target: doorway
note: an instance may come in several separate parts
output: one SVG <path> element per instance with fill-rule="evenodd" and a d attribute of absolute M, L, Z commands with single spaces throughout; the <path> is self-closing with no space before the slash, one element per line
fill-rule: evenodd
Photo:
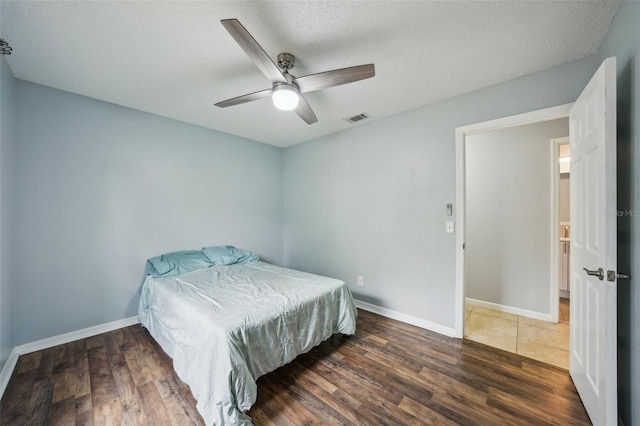
<path fill-rule="evenodd" d="M 571 182 L 571 221 L 574 228 L 571 241 L 571 270 L 570 375 L 593 424 L 616 424 L 617 420 L 617 279 L 630 277 L 617 273 L 617 216 L 610 212 L 616 212 L 616 57 L 605 59 L 574 103 L 456 129 L 456 191 L 458 231 L 456 238 L 456 264 L 455 337 L 463 338 L 465 313 L 465 229 L 466 225 L 465 192 L 465 138 L 473 133 L 499 128 L 569 116 L 570 124 L 572 177 Z"/>
<path fill-rule="evenodd" d="M 457 246 L 458 255 L 456 331 L 459 337 L 476 341 L 568 369 L 569 330 L 567 324 L 557 324 L 561 305 L 559 297 L 561 254 L 558 201 L 559 193 L 559 137 L 568 135 L 568 114 L 571 104 L 460 128 L 456 130 L 457 147 L 458 223 Z M 523 139 L 523 131 L 528 129 L 539 138 L 534 142 Z M 515 174 L 523 174 L 522 180 L 514 178 Z"/>

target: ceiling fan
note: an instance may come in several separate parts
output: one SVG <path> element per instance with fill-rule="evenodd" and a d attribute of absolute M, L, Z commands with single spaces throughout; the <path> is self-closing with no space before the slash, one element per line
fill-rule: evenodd
<path fill-rule="evenodd" d="M 259 69 L 272 83 L 272 88 L 244 95 L 216 103 L 215 105 L 223 108 L 261 99 L 271 95 L 274 104 L 277 108 L 287 111 L 294 110 L 308 125 L 317 122 L 317 118 L 310 106 L 301 93 L 304 93 L 324 89 L 365 79 L 375 76 L 374 64 L 370 64 L 350 67 L 323 72 L 300 77 L 295 77 L 288 72 L 294 67 L 295 57 L 289 53 L 280 53 L 277 58 L 277 67 L 256 41 L 237 19 L 224 19 L 221 23 Z"/>

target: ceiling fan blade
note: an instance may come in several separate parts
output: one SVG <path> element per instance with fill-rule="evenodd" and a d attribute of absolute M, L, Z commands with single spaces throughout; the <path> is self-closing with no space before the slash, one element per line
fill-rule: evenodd
<path fill-rule="evenodd" d="M 332 87 L 349 83 L 364 79 L 370 78 L 375 76 L 375 69 L 374 64 L 367 64 L 318 73 L 296 78 L 293 81 L 302 93 L 309 92 Z"/>
<path fill-rule="evenodd" d="M 221 23 L 249 57 L 265 76 L 272 82 L 281 82 L 286 83 L 287 81 L 282 73 L 256 41 L 237 19 L 224 19 Z"/>
<path fill-rule="evenodd" d="M 216 103 L 215 105 L 222 108 L 236 105 L 253 101 L 261 99 L 272 95 L 272 89 L 267 89 L 261 91 L 255 92 L 237 97 Z"/>
<path fill-rule="evenodd" d="M 314 123 L 318 121 L 315 114 L 308 103 L 304 97 L 300 95 L 298 105 L 295 110 L 298 115 L 309 125 Z"/>

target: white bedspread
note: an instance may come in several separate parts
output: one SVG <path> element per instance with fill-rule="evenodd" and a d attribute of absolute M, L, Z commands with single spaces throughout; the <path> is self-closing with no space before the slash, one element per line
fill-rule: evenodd
<path fill-rule="evenodd" d="M 256 379 L 293 360 L 297 355 L 304 353 L 336 333 L 354 334 L 357 312 L 349 289 L 342 281 L 284 268 L 258 261 L 248 263 L 212 267 L 171 277 L 157 278 L 147 277 L 143 285 L 139 308 L 140 321 L 173 360 L 175 371 L 190 388 L 197 401 L 197 408 L 208 425 L 251 424 L 251 420 L 244 412 L 252 406 L 257 396 Z"/>

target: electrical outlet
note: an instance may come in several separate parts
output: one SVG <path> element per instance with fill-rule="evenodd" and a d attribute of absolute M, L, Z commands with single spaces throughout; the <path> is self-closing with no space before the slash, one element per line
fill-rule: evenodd
<path fill-rule="evenodd" d="M 357 286 L 363 287 L 364 285 L 363 277 L 362 276 L 358 276 L 356 282 Z"/>

